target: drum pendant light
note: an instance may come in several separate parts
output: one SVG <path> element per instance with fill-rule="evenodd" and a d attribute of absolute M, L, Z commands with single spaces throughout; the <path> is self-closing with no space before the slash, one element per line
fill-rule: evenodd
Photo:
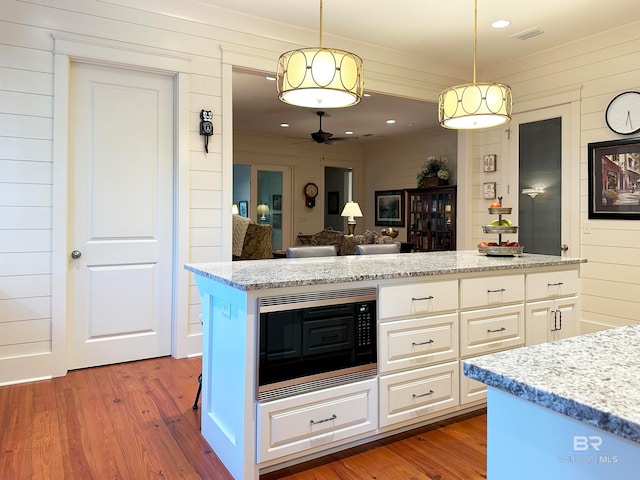
<path fill-rule="evenodd" d="M 439 96 L 438 105 L 439 122 L 442 127 L 453 129 L 477 129 L 491 127 L 509 122 L 511 118 L 512 106 L 512 97 L 510 87 L 501 83 L 476 82 L 477 19 L 477 0 L 474 0 L 474 34 L 473 57 L 473 83 L 454 86 L 442 91 Z"/>
<path fill-rule="evenodd" d="M 312 108 L 335 108 L 353 106 L 360 102 L 363 92 L 363 61 L 359 56 L 344 50 L 322 47 L 322 32 L 323 2 L 320 0 L 320 46 L 316 48 L 304 48 L 286 52 L 281 55 L 278 61 L 276 74 L 278 97 L 281 101 L 293 105 Z"/>

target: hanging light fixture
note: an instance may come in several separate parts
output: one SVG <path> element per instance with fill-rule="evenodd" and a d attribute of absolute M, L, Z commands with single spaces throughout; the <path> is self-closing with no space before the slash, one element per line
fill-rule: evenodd
<path fill-rule="evenodd" d="M 464 84 L 451 87 L 440 93 L 438 104 L 438 113 L 440 125 L 446 128 L 455 129 L 476 129 L 496 126 L 510 121 L 512 109 L 512 99 L 510 87 L 501 83 L 476 82 L 477 19 L 477 0 L 474 0 L 474 35 L 473 58 L 473 83 Z"/>
<path fill-rule="evenodd" d="M 360 102 L 363 92 L 363 61 L 359 56 L 345 50 L 322 48 L 322 39 L 323 2 L 320 0 L 320 46 L 316 48 L 305 48 L 289 51 L 280 56 L 277 67 L 276 78 L 278 97 L 283 102 L 297 106 L 315 108 L 333 108 L 353 106 Z"/>

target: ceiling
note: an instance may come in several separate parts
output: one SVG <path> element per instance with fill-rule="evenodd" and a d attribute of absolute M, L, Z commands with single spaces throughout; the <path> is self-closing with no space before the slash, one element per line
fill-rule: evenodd
<path fill-rule="evenodd" d="M 473 57 L 473 0 L 323 0 L 323 44 L 352 50 L 354 40 L 360 44 L 381 45 L 390 50 L 418 56 L 422 59 L 463 72 L 467 71 L 471 80 Z M 640 21 L 640 9 L 636 0 L 478 0 L 477 73 L 513 60 L 546 51 L 604 31 Z M 315 111 L 289 106 L 277 100 L 275 82 L 266 82 L 264 75 L 253 72 L 234 72 L 234 129 L 239 131 L 291 137 L 303 141 L 319 127 Z M 321 129 L 342 138 L 349 128 L 362 141 L 423 129 L 437 124 L 437 112 L 434 104 L 381 95 L 371 95 L 355 107 L 328 110 Z M 315 34 L 319 31 L 319 0 L 199 0 L 203 3 L 253 16 L 293 25 Z M 490 23 L 498 19 L 508 19 L 511 26 L 500 30 L 491 28 Z M 513 37 L 531 29 L 543 32 L 524 40 Z M 397 124 L 387 125 L 385 120 L 395 118 Z M 290 128 L 280 128 L 280 122 L 289 122 Z M 365 86 L 367 60 L 365 55 Z"/>

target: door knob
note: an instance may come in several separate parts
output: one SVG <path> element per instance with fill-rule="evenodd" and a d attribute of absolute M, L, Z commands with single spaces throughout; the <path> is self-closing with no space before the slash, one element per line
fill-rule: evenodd
<path fill-rule="evenodd" d="M 568 251 L 569 247 L 567 244 L 562 244 L 561 247 L 561 251 L 565 252 Z"/>
<path fill-rule="evenodd" d="M 73 250 L 71 253 L 71 258 L 76 259 L 80 258 L 82 254 L 81 253 L 81 252 L 77 250 Z"/>

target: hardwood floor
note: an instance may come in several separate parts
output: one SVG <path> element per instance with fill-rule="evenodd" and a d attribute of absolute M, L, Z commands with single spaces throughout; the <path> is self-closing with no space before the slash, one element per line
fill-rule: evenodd
<path fill-rule="evenodd" d="M 67 376 L 45 381 L 0 387 L 0 480 L 175 479 L 215 479 L 228 480 L 232 478 L 199 432 L 200 411 L 192 409 L 201 363 L 199 358 L 177 360 L 167 357 L 157 359 L 72 371 Z M 262 475 L 262 480 L 286 479 L 291 480 L 398 480 L 473 480 L 486 478 L 486 415 L 468 415 L 460 421 L 443 423 L 388 440 L 383 440 L 282 470 Z"/>

